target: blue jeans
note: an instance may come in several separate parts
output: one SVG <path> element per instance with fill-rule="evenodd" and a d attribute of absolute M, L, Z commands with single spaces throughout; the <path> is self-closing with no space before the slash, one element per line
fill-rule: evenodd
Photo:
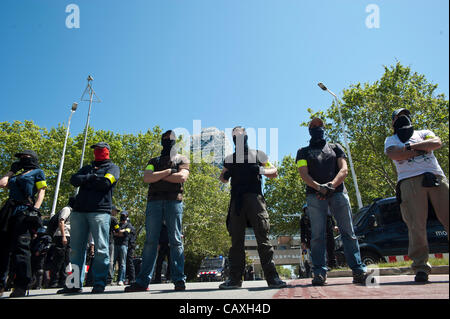
<path fill-rule="evenodd" d="M 354 276 L 367 271 L 366 266 L 362 263 L 360 253 L 359 244 L 353 228 L 352 220 L 352 216 L 348 194 L 341 193 L 334 193 L 329 199 L 323 200 L 318 199 L 315 194 L 307 194 L 307 211 L 311 224 L 311 254 L 313 266 L 313 273 L 317 275 L 326 275 L 327 270 L 326 263 L 326 231 L 327 213 L 329 208 L 336 221 L 343 243 L 345 257 L 348 265 L 352 269 Z"/>
<path fill-rule="evenodd" d="M 185 281 L 186 277 L 184 274 L 184 250 L 181 231 L 182 223 L 183 205 L 182 201 L 170 200 L 157 200 L 148 202 L 146 212 L 146 220 L 145 224 L 146 230 L 146 238 L 144 246 L 141 269 L 136 279 L 136 283 L 143 287 L 148 287 L 154 272 L 161 229 L 163 220 L 165 221 L 168 231 L 170 250 L 170 265 L 172 282 Z"/>
<path fill-rule="evenodd" d="M 82 287 L 83 281 L 84 283 L 86 254 L 89 235 L 91 232 L 95 245 L 95 256 L 92 264 L 89 270 L 93 272 L 94 286 L 98 286 L 105 287 L 108 273 L 110 256 L 109 255 L 109 241 L 110 217 L 109 213 L 79 212 L 73 211 L 70 216 L 71 228 L 71 246 L 70 261 L 73 266 L 77 266 L 80 272 L 79 287 Z"/>
<path fill-rule="evenodd" d="M 126 259 L 127 255 L 128 247 L 127 245 L 115 245 L 114 248 L 114 266 L 117 261 L 119 263 L 118 278 L 118 282 L 122 281 L 122 283 L 125 279 L 126 269 Z"/>

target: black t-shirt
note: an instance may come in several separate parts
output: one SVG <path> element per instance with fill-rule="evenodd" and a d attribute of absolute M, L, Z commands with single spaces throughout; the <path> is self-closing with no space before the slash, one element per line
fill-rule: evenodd
<path fill-rule="evenodd" d="M 242 155 L 234 153 L 224 158 L 224 167 L 231 172 L 231 186 L 232 192 L 235 191 L 241 193 L 261 193 L 262 184 L 261 181 L 261 176 L 254 167 L 255 165 L 262 166 L 268 162 L 268 157 L 264 152 L 257 150 L 250 149 Z"/>
<path fill-rule="evenodd" d="M 183 183 L 173 183 L 162 180 L 159 181 L 154 183 L 149 183 L 148 198 L 149 201 L 158 200 L 183 200 Z M 170 168 L 177 169 L 178 173 L 181 169 L 185 169 L 189 170 L 189 165 L 190 163 L 188 158 L 181 154 L 177 154 L 171 158 L 172 157 L 167 156 L 161 156 L 154 158 L 150 159 L 146 167 L 146 170 L 151 170 L 155 172 L 164 170 Z"/>
<path fill-rule="evenodd" d="M 330 182 L 333 180 L 339 171 L 337 160 L 339 158 L 347 158 L 341 145 L 337 144 L 326 143 L 322 148 L 317 148 L 309 146 L 298 150 L 296 158 L 297 167 L 307 166 L 309 175 L 318 183 L 323 184 Z M 347 192 L 343 183 L 336 188 L 335 192 Z M 316 190 L 308 186 L 306 188 L 307 194 L 311 194 L 316 193 Z"/>

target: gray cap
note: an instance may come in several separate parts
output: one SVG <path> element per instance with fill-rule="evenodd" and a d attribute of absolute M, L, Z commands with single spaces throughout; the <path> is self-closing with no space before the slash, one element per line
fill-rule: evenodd
<path fill-rule="evenodd" d="M 110 147 L 108 143 L 104 142 L 100 142 L 98 143 L 97 143 L 93 145 L 89 146 L 92 148 L 108 148 L 106 149 L 110 150 Z"/>

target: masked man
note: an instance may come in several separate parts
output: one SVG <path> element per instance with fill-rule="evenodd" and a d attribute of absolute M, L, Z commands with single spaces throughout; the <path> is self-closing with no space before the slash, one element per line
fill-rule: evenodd
<path fill-rule="evenodd" d="M 31 255 L 30 246 L 32 237 L 37 234 L 37 230 L 42 226 L 41 214 L 39 209 L 44 199 L 45 193 L 47 186 L 44 171 L 40 168 L 37 154 L 31 150 L 25 150 L 14 155 L 20 160 L 13 163 L 8 173 L 0 179 L 0 188 L 9 188 L 9 197 L 0 212 L 0 296 L 3 292 L 6 284 L 6 278 L 8 274 L 8 266 L 11 260 L 14 268 L 9 272 L 15 274 L 14 283 L 14 289 L 9 297 L 24 297 L 32 278 Z"/>
<path fill-rule="evenodd" d="M 79 271 L 79 278 L 75 278 L 74 287 L 65 287 L 57 293 L 78 293 L 82 292 L 82 284 L 84 280 L 85 273 L 86 249 L 88 241 L 89 233 L 91 233 L 95 246 L 94 257 L 92 265 L 88 272 L 92 271 L 94 280 L 92 293 L 103 293 L 107 282 L 107 278 L 109 267 L 109 237 L 113 191 L 118 181 L 120 174 L 120 168 L 112 162 L 110 158 L 110 147 L 106 142 L 101 142 L 91 146 L 94 150 L 94 161 L 90 164 L 83 167 L 75 174 L 70 179 L 71 184 L 79 189 L 71 215 L 71 249 L 70 258 L 72 266 L 76 266 L 75 274 Z"/>
<path fill-rule="evenodd" d="M 272 288 L 281 288 L 286 287 L 286 283 L 280 279 L 273 261 L 273 255 L 274 251 L 269 239 L 270 221 L 262 191 L 261 174 L 274 179 L 277 175 L 277 169 L 269 163 L 267 155 L 262 151 L 250 149 L 247 142 L 248 137 L 244 127 L 235 127 L 232 132 L 235 145 L 235 153 L 226 157 L 224 161 L 224 167 L 219 179 L 226 184 L 231 177 L 231 198 L 227 222 L 227 227 L 232 243 L 229 254 L 230 268 L 230 278 L 219 286 L 220 289 L 234 289 L 242 287 L 242 279 L 245 269 L 245 228 L 249 225 L 253 228 L 256 238 L 261 264 L 268 286 Z"/>
<path fill-rule="evenodd" d="M 396 191 L 397 198 L 400 203 L 402 217 L 408 227 L 409 233 L 409 242 L 408 255 L 413 261 L 412 268 L 415 273 L 415 282 L 427 282 L 431 267 L 428 261 L 429 251 L 427 237 L 428 200 L 432 203 L 438 219 L 448 233 L 449 217 L 449 183 L 433 152 L 442 146 L 441 140 L 431 130 L 414 130 L 412 124 L 409 110 L 402 108 L 392 112 L 392 123 L 394 131 L 394 135 L 387 137 L 385 141 L 385 153 L 395 164 L 398 176 L 398 181 Z"/>
<path fill-rule="evenodd" d="M 353 273 L 353 283 L 364 284 L 367 277 L 367 270 L 361 259 L 358 241 L 353 229 L 351 208 L 344 182 L 348 172 L 344 151 L 340 145 L 328 143 L 324 137 L 324 122 L 318 118 L 314 118 L 309 125 L 309 130 L 311 137 L 309 145 L 298 150 L 296 160 L 299 174 L 306 184 L 306 198 L 311 227 L 311 253 L 314 277 L 311 284 L 319 286 L 326 284 L 327 273 L 326 260 L 326 228 L 328 208 L 334 217 L 341 233 L 346 260 Z"/>
<path fill-rule="evenodd" d="M 162 136 L 161 143 L 163 147 L 161 156 L 150 159 L 144 171 L 144 182 L 149 184 L 148 199 L 146 214 L 146 240 L 144 245 L 141 269 L 136 279 L 136 282 L 125 288 L 125 292 L 131 292 L 146 291 L 151 281 L 155 267 L 157 255 L 159 239 L 163 221 L 166 224 L 168 233 L 170 248 L 170 262 L 172 282 L 176 291 L 181 291 L 185 290 L 185 283 L 186 277 L 184 273 L 184 248 L 182 239 L 183 191 L 183 185 L 186 181 L 189 175 L 189 161 L 185 156 L 178 154 L 175 146 L 176 140 L 175 132 L 168 130 Z"/>

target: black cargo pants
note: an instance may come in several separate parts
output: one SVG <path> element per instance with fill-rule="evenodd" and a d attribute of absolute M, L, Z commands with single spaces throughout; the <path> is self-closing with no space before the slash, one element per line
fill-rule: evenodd
<path fill-rule="evenodd" d="M 254 231 L 257 243 L 257 248 L 263 270 L 266 280 L 278 276 L 273 259 L 274 250 L 268 238 L 270 227 L 269 216 L 266 208 L 266 204 L 262 195 L 254 193 L 243 193 L 241 199 L 241 208 L 239 212 L 236 211 L 235 198 L 230 201 L 230 209 L 229 222 L 227 226 L 231 237 L 232 245 L 229 251 L 230 271 L 230 277 L 234 280 L 241 280 L 245 270 L 245 230 L 248 221 Z"/>
<path fill-rule="evenodd" d="M 0 285 L 5 286 L 7 274 L 15 274 L 14 287 L 18 287 L 26 290 L 32 279 L 31 258 L 31 253 L 30 248 L 31 240 L 30 225 L 26 217 L 22 212 L 18 211 L 15 215 L 10 218 L 7 232 L 2 234 L 2 243 L 0 275 L 1 281 Z M 8 269 L 9 264 L 13 269 Z"/>

